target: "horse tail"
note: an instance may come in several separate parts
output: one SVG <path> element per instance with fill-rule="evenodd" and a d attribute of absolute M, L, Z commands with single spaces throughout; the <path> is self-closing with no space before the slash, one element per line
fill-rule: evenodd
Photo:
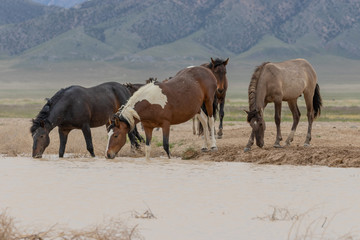
<path fill-rule="evenodd" d="M 320 93 L 320 88 L 318 84 L 316 84 L 316 87 L 314 92 L 313 101 L 314 117 L 315 118 L 316 118 L 321 115 L 322 99 Z"/>

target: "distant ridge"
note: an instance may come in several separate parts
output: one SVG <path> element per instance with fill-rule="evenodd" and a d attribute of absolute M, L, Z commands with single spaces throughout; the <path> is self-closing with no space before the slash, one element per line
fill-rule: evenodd
<path fill-rule="evenodd" d="M 235 55 L 241 54 L 257 46 L 267 35 L 290 47 L 291 49 L 275 46 L 267 47 L 268 54 L 287 54 L 292 51 L 312 54 L 316 52 L 337 55 L 349 58 L 360 59 L 360 47 L 358 43 L 360 36 L 360 2 L 356 0 L 295 0 L 290 2 L 275 0 L 246 0 L 242 1 L 194 0 L 96 0 L 86 1 L 74 8 L 49 7 L 24 0 L 0 0 L 0 55 L 16 56 L 26 54 L 28 58 L 60 59 L 111 60 L 121 58 L 153 48 L 183 41 L 192 43 L 196 46 L 200 45 L 210 52 L 219 53 L 223 52 Z M 45 4 L 55 4 L 61 1 L 36 0 Z M 196 54 L 199 48 L 195 47 L 190 51 Z M 63 1 L 73 5 L 76 1 Z"/>

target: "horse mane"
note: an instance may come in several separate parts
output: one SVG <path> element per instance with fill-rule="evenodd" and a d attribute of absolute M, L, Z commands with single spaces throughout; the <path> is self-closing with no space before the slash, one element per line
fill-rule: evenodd
<path fill-rule="evenodd" d="M 216 68 L 216 67 L 221 65 L 225 63 L 225 60 L 218 58 L 217 57 L 214 61 L 214 65 L 211 60 L 210 63 L 207 63 L 203 65 L 207 67 L 210 69 L 214 68 L 212 67 Z"/>
<path fill-rule="evenodd" d="M 139 121 L 140 119 L 140 118 L 138 114 L 134 109 L 133 107 L 128 106 L 128 104 L 121 106 L 118 111 L 115 115 L 119 120 L 127 124 L 127 125 L 130 129 L 130 131 L 134 129 L 135 127 L 135 119 L 136 117 Z"/>
<path fill-rule="evenodd" d="M 30 131 L 32 134 L 43 124 L 47 122 L 49 122 L 49 120 L 47 119 L 53 106 L 61 99 L 64 94 L 70 87 L 66 88 L 63 88 L 58 91 L 54 96 L 49 99 L 50 98 L 46 98 L 47 102 L 46 103 L 43 107 L 38 114 L 35 119 L 32 119 L 32 123 L 33 123 L 30 129 Z"/>
<path fill-rule="evenodd" d="M 254 111 L 256 112 L 257 111 L 256 107 L 256 94 L 257 84 L 261 74 L 266 64 L 270 62 L 265 62 L 261 64 L 262 65 L 256 67 L 251 79 L 248 90 L 249 108 L 250 113 Z M 250 114 L 249 116 L 248 114 L 248 122 L 249 120 Z M 251 116 L 250 121 L 253 116 L 251 113 L 252 117 Z"/>

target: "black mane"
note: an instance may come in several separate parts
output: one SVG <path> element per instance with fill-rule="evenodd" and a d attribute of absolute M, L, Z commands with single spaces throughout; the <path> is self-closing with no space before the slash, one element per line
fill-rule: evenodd
<path fill-rule="evenodd" d="M 63 88 L 58 91 L 51 99 L 46 98 L 47 102 L 43 107 L 36 117 L 36 118 L 32 120 L 33 125 L 31 126 L 30 131 L 32 134 L 43 124 L 50 121 L 47 119 L 53 106 L 57 103 L 59 99 L 61 99 L 64 94 L 64 92 L 70 88 L 70 87 L 67 88 Z"/>
<path fill-rule="evenodd" d="M 218 58 L 217 57 L 214 61 L 214 65 L 213 67 L 213 63 L 211 61 L 208 66 L 210 69 L 214 67 L 214 68 L 216 68 L 216 67 L 221 65 L 225 63 L 225 60 Z"/>

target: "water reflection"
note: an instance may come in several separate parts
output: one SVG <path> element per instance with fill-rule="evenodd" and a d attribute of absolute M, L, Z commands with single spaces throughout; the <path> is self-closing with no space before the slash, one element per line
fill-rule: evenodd
<path fill-rule="evenodd" d="M 286 239 L 293 221 L 272 221 L 260 220 L 263 216 L 271 215 L 273 206 L 288 209 L 292 214 L 299 215 L 311 209 L 305 220 L 312 221 L 317 218 L 337 216 L 326 229 L 335 237 L 349 232 L 356 233 L 360 216 L 358 204 L 360 200 L 360 170 L 319 167 L 279 166 L 221 162 L 187 161 L 178 159 L 156 158 L 149 162 L 142 158 L 133 159 L 123 158 L 108 160 L 101 158 L 88 159 L 74 158 L 60 159 L 51 155 L 41 159 L 0 157 L 0 209 L 8 208 L 10 215 L 16 218 L 22 224 L 34 226 L 50 226 L 56 223 L 74 228 L 80 228 L 101 222 L 106 217 L 120 217 L 132 223 L 139 223 L 141 233 L 148 239 L 237 239 L 241 236 L 246 236 L 250 239 Z M 155 214 L 156 219 L 135 219 L 131 212 L 142 212 L 148 208 Z"/>

